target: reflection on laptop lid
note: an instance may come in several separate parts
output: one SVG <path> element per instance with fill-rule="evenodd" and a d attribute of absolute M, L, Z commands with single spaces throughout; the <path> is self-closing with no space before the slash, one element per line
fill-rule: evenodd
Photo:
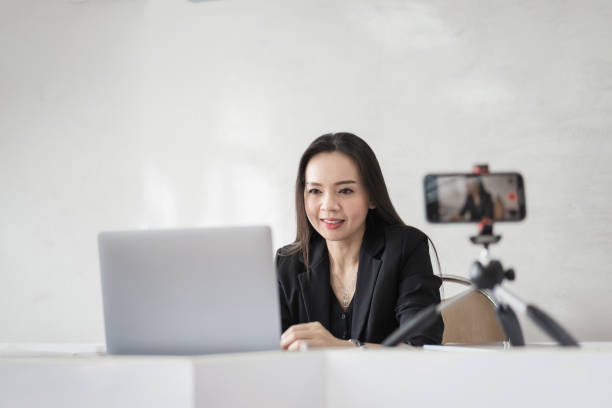
<path fill-rule="evenodd" d="M 278 292 L 273 265 L 273 254 L 270 227 L 229 227 L 192 229 L 103 232 L 98 236 L 107 349 L 108 354 L 156 354 L 185 355 L 279 349 L 281 324 L 278 307 Z"/>

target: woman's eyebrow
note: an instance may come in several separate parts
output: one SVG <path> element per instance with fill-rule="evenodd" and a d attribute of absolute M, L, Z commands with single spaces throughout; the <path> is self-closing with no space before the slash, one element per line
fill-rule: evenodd
<path fill-rule="evenodd" d="M 336 182 L 335 185 L 354 184 L 356 184 L 356 181 L 352 180 L 344 180 L 342 181 Z M 305 184 L 315 186 L 320 186 L 323 185 L 317 182 L 308 182 Z"/>

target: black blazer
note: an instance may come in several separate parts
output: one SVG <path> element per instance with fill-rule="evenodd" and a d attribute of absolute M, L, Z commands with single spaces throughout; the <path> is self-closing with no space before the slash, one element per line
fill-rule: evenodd
<path fill-rule="evenodd" d="M 440 302 L 439 288 L 442 280 L 433 274 L 426 235 L 416 228 L 405 226 L 391 226 L 372 221 L 369 216 L 359 258 L 357 283 L 353 300 L 352 337 L 364 342 L 380 343 L 402 323 L 408 321 L 418 312 L 429 305 Z M 288 247 L 283 248 L 277 252 L 276 267 L 279 286 L 282 327 L 283 332 L 293 324 L 318 321 L 329 330 L 330 306 L 331 298 L 328 253 L 325 240 L 316 233 L 310 244 L 310 280 L 307 275 L 303 257 L 301 251 L 285 256 L 281 255 Z M 436 324 L 409 337 L 409 342 L 416 345 L 441 343 L 444 324 L 440 317 Z"/>

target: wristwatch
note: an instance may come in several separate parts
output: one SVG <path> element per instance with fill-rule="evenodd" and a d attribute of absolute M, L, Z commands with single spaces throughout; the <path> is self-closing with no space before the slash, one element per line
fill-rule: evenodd
<path fill-rule="evenodd" d="M 367 348 L 367 346 L 363 343 L 360 340 L 351 338 L 351 339 L 348 340 L 353 343 L 354 343 L 356 347 L 363 348 Z"/>

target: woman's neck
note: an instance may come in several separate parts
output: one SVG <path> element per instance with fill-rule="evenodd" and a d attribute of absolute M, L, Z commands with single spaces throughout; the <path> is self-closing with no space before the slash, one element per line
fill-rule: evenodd
<path fill-rule="evenodd" d="M 330 270 L 339 275 L 343 275 L 353 270 L 358 266 L 360 251 L 365 231 L 365 224 L 361 229 L 355 232 L 352 236 L 345 240 L 339 241 L 326 241 L 330 263 Z"/>

